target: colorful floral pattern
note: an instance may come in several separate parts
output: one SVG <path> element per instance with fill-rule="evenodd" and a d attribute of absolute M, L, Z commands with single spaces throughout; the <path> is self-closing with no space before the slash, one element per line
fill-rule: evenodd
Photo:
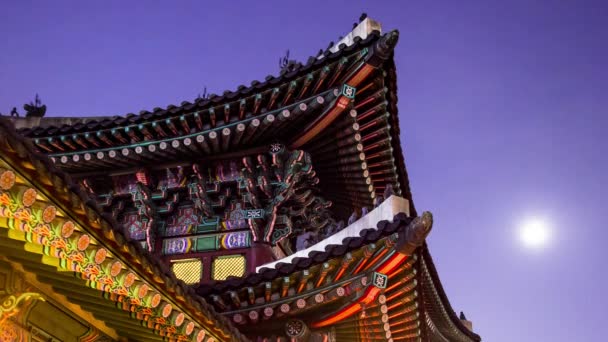
<path fill-rule="evenodd" d="M 143 298 L 147 295 L 149 288 L 146 284 L 144 284 L 140 286 L 138 290 L 137 295 L 139 298 Z"/>
<path fill-rule="evenodd" d="M 152 298 L 151 303 L 151 307 L 154 308 L 158 307 L 161 301 L 161 297 L 160 294 L 155 294 Z"/>
<path fill-rule="evenodd" d="M 166 318 L 171 314 L 173 308 L 172 308 L 171 304 L 166 303 L 162 310 L 162 315 L 165 319 Z"/>
<path fill-rule="evenodd" d="M 9 342 L 22 341 L 20 332 L 18 330 L 17 326 L 10 321 L 6 320 L 0 324 L 0 342 Z"/>
<path fill-rule="evenodd" d="M 131 287 L 135 281 L 135 274 L 131 272 L 125 276 L 123 284 L 127 287 Z"/>
<path fill-rule="evenodd" d="M 175 321 L 175 326 L 179 327 L 180 326 L 183 324 L 185 317 L 186 316 L 182 313 L 180 313 L 176 316 Z"/>
<path fill-rule="evenodd" d="M 87 249 L 90 243 L 90 238 L 88 235 L 84 234 L 78 239 L 77 246 L 78 250 L 83 251 Z"/>
<path fill-rule="evenodd" d="M 188 335 L 192 334 L 193 331 L 195 326 L 193 322 L 189 322 L 186 326 L 185 332 L 187 336 Z"/>
<path fill-rule="evenodd" d="M 42 215 L 42 218 L 44 222 L 49 223 L 55 219 L 57 210 L 55 206 L 49 206 L 45 208 Z"/>
<path fill-rule="evenodd" d="M 15 184 L 16 176 L 15 178 L 15 173 L 12 171 L 8 170 L 3 172 L 0 175 L 0 188 L 4 190 L 10 190 L 13 186 Z"/>
<path fill-rule="evenodd" d="M 62 225 L 61 232 L 62 237 L 67 238 L 69 238 L 72 234 L 74 232 L 75 226 L 73 222 L 71 221 L 67 221 Z"/>
<path fill-rule="evenodd" d="M 23 205 L 27 207 L 30 207 L 35 203 L 37 195 L 37 191 L 35 189 L 29 188 L 23 193 L 22 200 Z"/>
<path fill-rule="evenodd" d="M 101 248 L 96 251 L 94 260 L 96 264 L 100 264 L 104 262 L 107 256 L 107 251 L 105 248 Z"/>
<path fill-rule="evenodd" d="M 202 342 L 204 340 L 205 336 L 206 335 L 204 330 L 200 330 L 197 335 L 196 340 L 198 342 Z"/>
<path fill-rule="evenodd" d="M 118 261 L 115 261 L 112 265 L 110 271 L 110 275 L 114 277 L 118 275 L 122 270 L 122 263 Z"/>
<path fill-rule="evenodd" d="M 107 258 L 111 256 L 109 251 L 93 241 L 93 237 L 87 234 L 83 234 L 73 221 L 65 220 L 53 204 L 46 207 L 36 206 L 38 200 L 45 202 L 50 201 L 35 189 L 25 186 L 20 180 L 17 184 L 16 174 L 11 171 L 0 171 L 0 217 L 6 218 L 7 225 L 0 227 L 24 232 L 27 241 L 44 246 L 43 254 L 59 259 L 58 267 L 79 273 L 79 277 L 88 280 L 91 286 L 103 292 L 105 298 L 119 303 L 122 309 L 137 313 L 138 317 L 150 316 L 149 322 L 159 320 L 154 327 L 166 334 L 175 334 L 180 339 L 184 338 L 200 328 L 193 322 L 189 322 L 181 333 L 177 332 L 175 325 L 182 326 L 186 323 L 185 316 L 180 310 L 174 317 L 172 326 L 169 318 L 173 311 L 173 307 L 165 302 L 161 310 L 153 310 L 163 302 L 161 294 L 152 291 L 148 284 L 139 281 L 137 287 L 131 287 L 137 282 L 137 276 L 130 271 L 123 277 L 119 276 L 123 269 L 123 265 L 119 260 L 107 265 Z M 15 340 L 13 331 L 0 328 L 0 342 Z"/>

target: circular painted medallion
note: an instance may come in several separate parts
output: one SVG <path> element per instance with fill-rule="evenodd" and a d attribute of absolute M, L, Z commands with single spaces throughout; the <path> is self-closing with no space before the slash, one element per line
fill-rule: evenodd
<path fill-rule="evenodd" d="M 0 174 L 0 188 L 4 190 L 10 190 L 15 183 L 16 176 L 15 178 L 15 173 L 9 170 L 8 170 Z"/>
<path fill-rule="evenodd" d="M 176 316 L 175 321 L 175 326 L 179 327 L 180 326 L 183 324 L 185 317 L 183 313 L 180 313 Z"/>
<path fill-rule="evenodd" d="M 122 270 L 122 265 L 120 261 L 115 261 L 111 266 L 110 271 L 110 275 L 114 277 L 118 275 Z"/>
<path fill-rule="evenodd" d="M 140 286 L 138 290 L 138 297 L 141 298 L 145 297 L 147 295 L 149 288 L 146 284 L 144 284 Z"/>
<path fill-rule="evenodd" d="M 197 342 L 202 342 L 204 339 L 206 334 L 204 330 L 200 330 L 198 333 L 196 338 Z"/>
<path fill-rule="evenodd" d="M 300 320 L 294 320 L 289 320 L 286 324 L 285 328 L 286 334 L 290 337 L 299 337 L 304 334 L 305 327 L 304 322 Z"/>
<path fill-rule="evenodd" d="M 135 274 L 133 273 L 128 273 L 125 277 L 124 281 L 124 285 L 125 287 L 129 287 L 132 286 L 135 281 Z"/>
<path fill-rule="evenodd" d="M 88 235 L 84 234 L 78 239 L 77 246 L 78 250 L 82 251 L 86 250 L 90 243 L 90 238 Z"/>
<path fill-rule="evenodd" d="M 37 191 L 32 188 L 28 188 L 23 194 L 22 198 L 22 202 L 24 206 L 29 207 L 35 203 L 37 195 Z"/>
<path fill-rule="evenodd" d="M 42 215 L 42 218 L 45 223 L 49 223 L 53 221 L 55 219 L 57 210 L 55 206 L 49 206 L 45 208 Z"/>
<path fill-rule="evenodd" d="M 104 248 L 99 248 L 95 254 L 94 260 L 96 264 L 100 264 L 104 262 L 107 256 L 107 250 Z"/>
<path fill-rule="evenodd" d="M 316 303 L 320 303 L 323 302 L 324 298 L 324 295 L 320 293 L 319 293 L 317 294 L 316 294 L 314 298 Z"/>
<path fill-rule="evenodd" d="M 71 236 L 73 234 L 75 227 L 74 223 L 71 221 L 67 221 L 62 225 L 61 232 L 62 237 L 67 238 Z"/>
<path fill-rule="evenodd" d="M 161 295 L 157 293 L 152 298 L 151 303 L 151 307 L 154 308 L 158 307 L 161 301 Z"/>
<path fill-rule="evenodd" d="M 186 326 L 185 332 L 187 336 L 188 335 L 192 334 L 193 330 L 194 330 L 195 324 L 193 322 L 189 322 Z"/>
<path fill-rule="evenodd" d="M 166 318 L 170 315 L 172 311 L 172 307 L 171 304 L 166 303 L 162 310 L 162 315 L 165 319 Z"/>

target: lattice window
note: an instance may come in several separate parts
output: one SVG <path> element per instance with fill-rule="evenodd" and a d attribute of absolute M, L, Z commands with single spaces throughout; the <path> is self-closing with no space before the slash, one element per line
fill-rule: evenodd
<path fill-rule="evenodd" d="M 183 281 L 187 284 L 195 284 L 200 282 L 202 274 L 202 263 L 200 259 L 188 259 L 184 260 L 175 261 L 172 265 L 172 269 L 177 278 Z"/>
<path fill-rule="evenodd" d="M 240 255 L 230 255 L 228 256 L 220 256 L 215 258 L 213 262 L 212 276 L 214 280 L 226 280 L 228 276 L 233 276 L 240 277 L 244 275 L 246 266 L 246 260 L 244 256 Z"/>

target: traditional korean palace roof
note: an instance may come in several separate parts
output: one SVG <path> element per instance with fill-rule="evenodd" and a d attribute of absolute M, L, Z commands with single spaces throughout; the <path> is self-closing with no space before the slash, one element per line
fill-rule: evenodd
<path fill-rule="evenodd" d="M 124 337 L 137 341 L 193 340 L 200 341 L 242 341 L 247 340 L 230 322 L 216 313 L 214 309 L 137 244 L 127 241 L 119 225 L 110 217 L 102 212 L 96 203 L 64 172 L 58 170 L 48 158 L 35 150 L 31 143 L 16 133 L 12 124 L 0 117 L 0 260 L 8 262 L 25 274 L 28 280 L 54 300 L 81 314 L 105 336 L 115 339 Z"/>
<path fill-rule="evenodd" d="M 213 304 L 217 311 L 230 318 L 242 332 L 259 340 L 275 341 L 271 336 L 279 336 L 286 328 L 288 337 L 307 337 L 301 340 L 323 340 L 322 335 L 311 334 L 309 329 L 325 330 L 337 341 L 480 341 L 479 337 L 463 325 L 452 309 L 442 286 L 424 240 L 432 225 L 432 215 L 427 212 L 419 217 L 413 218 L 407 214 L 407 200 L 393 196 L 362 218 L 337 234 L 291 256 L 260 267 L 257 272 L 244 278 L 233 277 L 223 282 L 200 285 L 196 291 Z"/>
<path fill-rule="evenodd" d="M 390 183 L 407 198 L 411 197 L 399 137 L 400 131 L 398 121 L 395 66 L 392 57 L 393 49 L 398 40 L 398 30 L 381 34 L 377 23 L 367 18 L 358 26 L 367 29 L 346 43 L 342 43 L 310 58 L 305 65 L 297 64 L 283 70 L 279 76 L 269 76 L 263 81 L 253 81 L 250 86 L 239 86 L 236 91 L 230 91 L 191 103 L 186 101 L 180 105 L 100 120 L 95 119 L 59 126 L 42 126 L 19 129 L 20 133 L 32 139 L 36 147 L 48 154 L 59 168 L 76 175 L 89 175 L 118 168 L 124 169 L 130 165 L 134 168 L 145 166 L 161 169 L 171 164 L 175 166 L 184 161 L 208 160 L 223 158 L 235 151 L 253 156 L 268 149 L 268 145 L 276 141 L 284 142 L 288 149 L 304 149 L 312 155 L 319 177 L 333 180 L 325 186 L 339 190 L 348 189 L 348 194 L 343 191 L 327 191 L 326 196 L 337 206 L 350 209 L 353 205 L 370 207 L 374 198 Z"/>
<path fill-rule="evenodd" d="M 364 16 L 351 33 L 304 63 L 286 62 L 279 75 L 206 98 L 123 116 L 72 119 L 36 118 L 35 127 L 25 119 L 12 119 L 21 128 L 16 131 L 6 119 L 0 120 L 0 260 L 9 263 L 37 287 L 47 289 L 51 298 L 90 321 L 104 336 L 111 339 L 188 341 L 480 341 L 469 322 L 456 316 L 445 293 L 425 241 L 434 221 L 429 211 L 419 215 L 414 207 L 400 142 L 394 50 L 400 34 L 396 30 L 382 34 L 380 24 Z"/>

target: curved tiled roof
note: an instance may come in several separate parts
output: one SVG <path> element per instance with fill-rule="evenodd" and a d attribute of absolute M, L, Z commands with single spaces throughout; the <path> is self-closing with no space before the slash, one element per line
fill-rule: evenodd
<path fill-rule="evenodd" d="M 339 258 L 354 250 L 359 249 L 393 234 L 406 227 L 412 222 L 413 218 L 403 213 L 396 214 L 392 221 L 385 220 L 378 222 L 377 227 L 368 229 L 362 230 L 359 237 L 351 237 L 343 239 L 341 244 L 331 244 L 326 246 L 324 252 L 318 251 L 309 252 L 308 257 L 295 258 L 289 263 L 277 263 L 274 268 L 261 268 L 258 272 L 245 277 L 229 277 L 227 281 L 216 282 L 200 285 L 195 289 L 200 296 L 206 296 L 224 293 L 246 287 L 255 286 L 265 282 L 284 277 L 326 262 L 334 258 Z M 425 243 L 418 250 L 428 270 L 428 275 L 432 280 L 432 284 L 439 297 L 440 304 L 447 314 L 450 324 L 456 327 L 458 331 L 474 341 L 482 341 L 480 336 L 468 330 L 456 315 L 451 305 L 439 278 L 438 273 L 429 252 L 427 244 Z"/>
<path fill-rule="evenodd" d="M 268 75 L 264 81 L 253 81 L 249 86 L 239 85 L 235 91 L 224 91 L 222 95 L 213 95 L 206 99 L 201 99 L 192 103 L 184 100 L 179 106 L 169 105 L 165 109 L 157 108 L 151 111 L 142 110 L 138 115 L 130 113 L 123 116 L 115 116 L 101 121 L 93 120 L 88 122 L 58 127 L 37 127 L 18 130 L 21 134 L 32 138 L 77 133 L 119 127 L 178 116 L 185 112 L 207 109 L 287 83 L 330 64 L 351 53 L 372 45 L 382 36 L 379 31 L 374 31 L 364 39 L 355 36 L 353 45 L 340 44 L 338 51 L 331 52 L 329 48 L 322 53 L 323 58 L 311 56 L 305 65 L 296 65 L 293 71 L 283 71 L 277 76 Z M 259 273 L 252 274 L 243 278 L 230 278 L 225 281 L 199 286 L 194 290 L 177 281 L 170 270 L 156 262 L 136 244 L 132 246 L 157 271 L 178 287 L 180 291 L 189 295 L 192 303 L 219 320 L 219 324 L 227 329 L 235 329 L 224 318 L 216 314 L 211 306 L 194 294 L 205 296 L 259 284 L 266 281 L 276 279 L 344 255 L 348 252 L 365 246 L 392 234 L 412 220 L 402 213 L 394 217 L 392 222 L 386 221 L 379 222 L 376 229 L 363 230 L 360 237 L 344 239 L 341 244 L 329 245 L 324 252 L 312 252 L 305 258 L 296 258 L 290 263 L 280 263 L 273 269 L 261 269 Z M 391 55 L 383 65 L 386 75 L 385 80 L 388 91 L 385 99 L 388 103 L 387 110 L 392 117 L 391 136 L 397 139 L 392 145 L 399 180 L 404 197 L 410 199 L 410 213 L 415 217 L 416 213 L 413 203 L 401 145 L 399 142 L 400 130 L 398 117 L 396 71 L 391 49 Z M 440 302 L 447 313 L 450 321 L 470 338 L 476 341 L 481 341 L 479 336 L 469 331 L 462 324 L 452 309 L 439 278 L 426 244 L 419 248 L 420 254 L 425 261 Z M 37 155 L 29 144 L 20 140 L 18 143 L 27 145 L 25 154 L 36 155 L 49 171 L 58 175 L 83 202 L 107 222 L 109 229 L 116 229 L 117 225 L 111 218 L 101 213 L 93 200 L 89 199 L 87 195 L 63 173 L 56 170 L 48 159 Z M 18 138 L 11 130 L 12 139 Z M 0 131 L 7 125 L 3 122 Z"/>
<path fill-rule="evenodd" d="M 28 137 L 40 137 L 60 135 L 107 129 L 123 126 L 142 123 L 151 120 L 157 120 L 176 116 L 186 112 L 205 109 L 244 97 L 249 96 L 261 91 L 269 89 L 278 85 L 287 83 L 307 73 L 321 68 L 353 52 L 369 46 L 383 36 L 378 30 L 372 32 L 364 39 L 355 36 L 353 45 L 340 44 L 338 51 L 332 52 L 328 49 L 324 51 L 321 58 L 313 56 L 309 57 L 306 64 L 296 64 L 293 70 L 288 72 L 284 71 L 277 76 L 267 75 L 263 81 L 253 80 L 249 86 L 239 85 L 235 91 L 226 90 L 220 95 L 212 94 L 208 99 L 199 99 L 194 102 L 184 101 L 179 105 L 169 105 L 165 108 L 155 108 L 151 111 L 143 110 L 137 114 L 129 113 L 124 116 L 114 116 L 101 121 L 93 120 L 83 123 L 72 125 L 27 128 L 20 129 L 18 132 Z"/>
<path fill-rule="evenodd" d="M 341 244 L 335 244 L 327 245 L 324 252 L 318 251 L 313 251 L 305 258 L 294 258 L 291 263 L 283 263 L 279 262 L 274 268 L 262 268 L 258 272 L 245 277 L 231 277 L 225 281 L 199 285 L 196 290 L 198 294 L 205 296 L 216 293 L 220 293 L 241 288 L 245 286 L 251 286 L 280 277 L 286 276 L 298 271 L 306 269 L 314 265 L 323 263 L 333 258 L 340 257 L 353 250 L 355 250 L 375 242 L 396 232 L 401 228 L 406 227 L 413 219 L 402 212 L 394 216 L 392 222 L 385 220 L 378 222 L 377 228 L 373 228 L 362 230 L 359 237 L 353 237 L 345 238 Z"/>

